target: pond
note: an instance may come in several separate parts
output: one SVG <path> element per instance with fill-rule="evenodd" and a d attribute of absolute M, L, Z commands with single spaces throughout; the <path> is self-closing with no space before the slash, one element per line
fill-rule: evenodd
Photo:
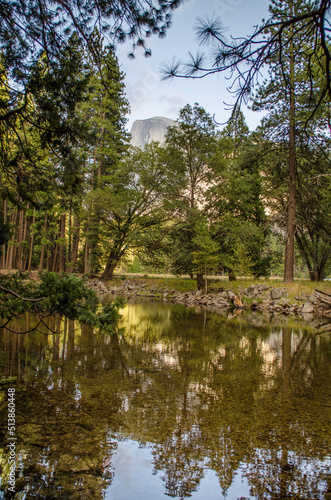
<path fill-rule="evenodd" d="M 331 411 L 331 334 L 317 335 L 306 327 L 269 325 L 257 327 L 249 317 L 228 319 L 206 311 L 199 312 L 182 306 L 159 303 L 126 304 L 122 312 L 124 333 L 119 337 L 96 333 L 89 327 L 70 321 L 50 320 L 60 333 L 51 335 L 35 332 L 24 335 L 2 332 L 0 336 L 0 409 L 1 423 L 0 436 L 1 498 L 32 499 L 72 499 L 155 500 L 167 497 L 201 499 L 331 499 L 330 417 Z M 7 426 L 10 394 L 15 396 L 15 495 L 9 493 L 11 439 Z M 32 326 L 33 318 L 27 316 L 15 327 L 25 330 Z"/>

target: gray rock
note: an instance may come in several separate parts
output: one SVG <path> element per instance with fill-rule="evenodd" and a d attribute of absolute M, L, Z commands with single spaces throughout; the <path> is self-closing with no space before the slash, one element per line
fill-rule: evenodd
<path fill-rule="evenodd" d="M 136 120 L 133 124 L 131 130 L 131 145 L 142 148 L 153 141 L 164 142 L 168 127 L 174 126 L 176 122 L 168 118 L 162 117 L 155 117 L 147 119 L 141 120 Z"/>
<path fill-rule="evenodd" d="M 304 314 L 310 314 L 314 312 L 314 307 L 311 302 L 307 301 L 303 306 L 302 310 L 301 308 L 301 313 Z"/>
<path fill-rule="evenodd" d="M 272 300 L 278 300 L 285 296 L 286 294 L 286 290 L 281 288 L 276 288 L 271 290 L 270 295 Z"/>
<path fill-rule="evenodd" d="M 307 323 L 311 323 L 314 317 L 315 316 L 311 313 L 302 313 L 303 318 Z"/>
<path fill-rule="evenodd" d="M 308 297 L 308 302 L 310 302 L 310 303 L 315 305 L 318 304 L 318 300 L 316 296 L 313 294 Z"/>

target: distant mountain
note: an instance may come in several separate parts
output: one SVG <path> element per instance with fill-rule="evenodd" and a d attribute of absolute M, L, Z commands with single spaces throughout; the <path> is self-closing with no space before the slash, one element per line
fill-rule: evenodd
<path fill-rule="evenodd" d="M 132 137 L 131 141 L 131 145 L 142 148 L 153 141 L 157 141 L 163 143 L 165 139 L 167 128 L 175 125 L 175 121 L 168 118 L 162 117 L 155 117 L 147 119 L 134 121 L 132 125 L 131 132 Z"/>

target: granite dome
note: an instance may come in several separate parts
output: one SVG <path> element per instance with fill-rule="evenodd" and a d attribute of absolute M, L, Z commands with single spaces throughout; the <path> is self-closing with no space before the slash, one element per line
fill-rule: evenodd
<path fill-rule="evenodd" d="M 147 119 L 141 120 L 137 120 L 132 124 L 131 133 L 131 145 L 142 148 L 153 141 L 164 142 L 166 133 L 168 128 L 175 125 L 175 121 L 165 117 L 160 117 L 158 116 Z"/>

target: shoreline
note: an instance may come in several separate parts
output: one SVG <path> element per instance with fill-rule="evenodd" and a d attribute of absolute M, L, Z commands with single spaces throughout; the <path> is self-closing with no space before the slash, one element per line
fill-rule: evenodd
<path fill-rule="evenodd" d="M 225 290 L 217 292 L 193 291 L 182 292 L 162 285 L 150 285 L 142 280 L 131 278 L 127 279 L 119 285 L 109 285 L 96 278 L 87 282 L 88 286 L 101 294 L 108 293 L 114 295 L 119 295 L 125 298 L 132 298 L 158 300 L 211 310 L 215 310 L 227 312 L 232 311 L 248 310 L 261 313 L 270 316 L 281 316 L 297 318 L 301 318 L 308 322 L 316 318 L 331 319 L 331 296 L 327 293 L 316 289 L 314 294 L 309 295 L 304 293 L 294 299 L 289 299 L 286 287 L 274 287 L 264 284 L 251 285 L 243 290 L 239 297 L 233 290 Z"/>

